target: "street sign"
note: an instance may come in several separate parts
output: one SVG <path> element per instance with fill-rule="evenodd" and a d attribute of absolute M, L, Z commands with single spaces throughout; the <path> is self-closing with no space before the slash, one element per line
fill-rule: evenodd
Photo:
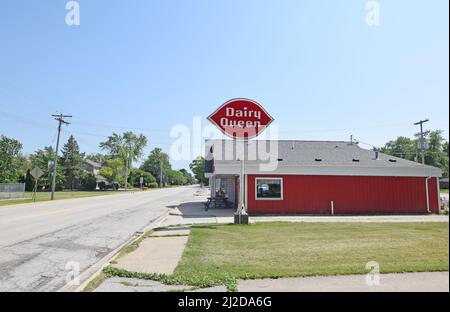
<path fill-rule="evenodd" d="M 40 178 L 43 174 L 43 171 L 38 167 L 36 167 L 30 171 L 30 173 L 35 179 L 36 180 Z"/>
<path fill-rule="evenodd" d="M 54 161 L 48 161 L 48 169 L 53 170 L 54 169 L 55 163 Z"/>
<path fill-rule="evenodd" d="M 36 200 L 36 195 L 38 184 L 38 179 L 43 175 L 43 171 L 38 167 L 37 166 L 29 172 L 34 177 L 35 181 L 33 189 L 33 192 L 32 199 L 34 203 Z"/>
<path fill-rule="evenodd" d="M 264 109 L 260 104 L 252 100 L 240 98 L 236 99 L 233 99 L 225 103 L 221 106 L 212 114 L 208 118 L 221 132 L 235 140 L 247 140 L 256 137 L 268 127 L 272 123 L 273 119 Z"/>

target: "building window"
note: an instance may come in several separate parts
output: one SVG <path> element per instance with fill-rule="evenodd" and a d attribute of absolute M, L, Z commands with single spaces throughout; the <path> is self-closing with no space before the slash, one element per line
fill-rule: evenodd
<path fill-rule="evenodd" d="M 256 200 L 283 200 L 283 182 L 282 178 L 256 178 Z"/>

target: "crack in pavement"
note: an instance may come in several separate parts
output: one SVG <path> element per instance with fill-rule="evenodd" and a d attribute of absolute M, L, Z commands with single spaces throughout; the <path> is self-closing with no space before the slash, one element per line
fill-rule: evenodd
<path fill-rule="evenodd" d="M 16 243 L 5 246 L 0 248 L 0 291 L 56 291 L 66 284 L 66 279 L 72 268 L 65 268 L 69 262 L 79 264 L 79 273 L 81 273 L 96 263 L 131 237 L 136 231 L 140 230 L 167 210 L 166 204 L 174 201 L 173 195 L 158 199 L 156 204 L 148 203 L 142 203 L 120 211 L 115 211 L 103 216 L 97 217 L 44 234 Z"/>

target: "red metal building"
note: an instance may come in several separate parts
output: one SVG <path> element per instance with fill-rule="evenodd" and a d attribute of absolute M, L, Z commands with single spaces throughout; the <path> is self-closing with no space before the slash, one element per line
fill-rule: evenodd
<path fill-rule="evenodd" d="M 212 140 L 206 142 L 207 176 L 210 177 L 212 196 L 220 189 L 227 194 L 230 201 L 236 204 L 238 199 L 240 165 L 238 160 L 245 158 L 244 199 L 249 213 L 258 214 L 311 214 L 315 215 L 350 214 L 416 214 L 439 213 L 439 185 L 440 169 L 361 148 L 358 144 L 350 142 L 333 141 L 251 141 L 245 144 L 228 140 Z"/>

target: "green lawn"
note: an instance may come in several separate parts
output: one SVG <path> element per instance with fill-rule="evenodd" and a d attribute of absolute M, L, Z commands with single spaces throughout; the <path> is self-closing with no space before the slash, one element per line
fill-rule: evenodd
<path fill-rule="evenodd" d="M 63 191 L 55 193 L 55 199 L 57 200 L 75 198 L 88 197 L 114 194 L 123 193 L 123 191 Z M 23 199 L 0 200 L 0 207 L 5 206 L 32 202 L 31 198 L 33 194 L 30 192 L 25 192 Z M 44 201 L 50 201 L 51 192 L 37 192 L 37 196 L 36 200 L 37 202 Z"/>
<path fill-rule="evenodd" d="M 447 193 L 448 195 L 449 191 L 448 189 L 441 189 L 440 192 L 443 193 Z"/>
<path fill-rule="evenodd" d="M 159 280 L 168 283 L 181 283 L 203 287 L 225 283 L 231 291 L 235 289 L 236 279 L 270 278 L 346 274 L 366 274 L 365 264 L 370 261 L 377 261 L 380 265 L 380 272 L 395 272 L 442 271 L 449 269 L 449 223 L 277 223 L 259 223 L 247 226 L 239 225 L 214 225 L 202 227 L 194 227 L 191 232 L 187 246 L 174 274 L 169 276 L 133 273 L 111 268 L 106 268 L 105 273 L 110 276 L 115 275 Z"/>

